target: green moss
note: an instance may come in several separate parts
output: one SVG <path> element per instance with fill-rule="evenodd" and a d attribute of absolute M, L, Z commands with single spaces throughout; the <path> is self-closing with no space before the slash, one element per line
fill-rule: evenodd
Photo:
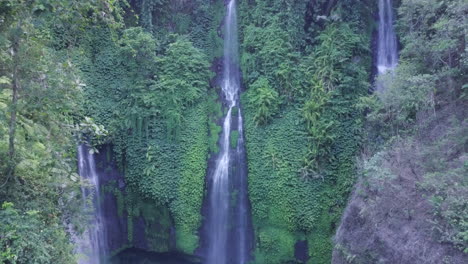
<path fill-rule="evenodd" d="M 218 125 L 214 122 L 209 121 L 209 135 L 210 135 L 208 140 L 209 150 L 212 153 L 218 153 L 219 151 L 218 141 L 219 139 L 219 134 L 220 134 L 222 130 L 221 126 Z"/>
<path fill-rule="evenodd" d="M 123 217 L 125 206 L 124 196 L 122 192 L 117 186 L 117 185 L 116 181 L 112 180 L 107 183 L 107 184 L 102 186 L 101 189 L 103 193 L 109 193 L 113 195 L 116 200 L 117 208 L 117 213 L 119 217 Z"/>
<path fill-rule="evenodd" d="M 255 259 L 254 263 L 262 264 L 263 263 L 287 263 L 290 261 L 294 261 L 294 245 L 296 241 L 295 235 L 289 232 L 281 227 L 277 228 L 275 227 L 270 226 L 263 228 L 256 234 L 258 238 L 258 244 L 262 246 L 255 251 Z"/>
<path fill-rule="evenodd" d="M 111 162 L 112 154 L 111 148 L 110 145 L 106 145 L 106 149 L 105 153 L 106 155 L 106 159 L 107 163 L 110 163 Z"/>
<path fill-rule="evenodd" d="M 230 193 L 230 207 L 233 208 L 235 207 L 238 202 L 239 197 L 239 193 L 238 190 L 235 190 Z"/>
<path fill-rule="evenodd" d="M 212 89 L 209 93 L 207 102 L 208 104 L 208 110 L 209 116 L 212 120 L 216 120 L 222 117 L 223 113 L 222 109 L 222 105 L 220 101 L 219 102 L 218 97 L 215 91 L 213 90 Z"/>
<path fill-rule="evenodd" d="M 231 112 L 233 117 L 234 117 L 238 116 L 238 112 L 239 108 L 235 106 L 233 107 Z"/>
<path fill-rule="evenodd" d="M 133 241 L 133 232 L 134 228 L 133 221 L 133 216 L 129 214 L 128 216 L 127 214 L 127 238 L 129 243 L 132 243 Z"/>
<path fill-rule="evenodd" d="M 171 219 L 170 212 L 167 207 L 162 206 L 158 206 L 154 201 L 149 200 L 143 202 L 140 207 L 141 209 L 140 211 L 145 223 L 145 238 L 148 244 L 149 250 L 156 252 L 167 252 L 171 250 L 170 245 L 170 238 L 172 222 Z"/>
<path fill-rule="evenodd" d="M 219 149 L 218 145 L 219 135 L 222 131 L 222 127 L 217 124 L 218 120 L 223 116 L 222 105 L 218 100 L 216 92 L 213 90 L 209 93 L 208 100 L 208 109 L 209 119 L 208 123 L 209 133 L 208 143 L 209 147 L 209 151 L 212 153 L 218 153 Z"/>
<path fill-rule="evenodd" d="M 119 217 L 123 217 L 124 207 L 124 197 L 121 191 L 117 189 L 115 189 L 115 191 L 113 193 L 116 199 L 117 205 L 117 212 Z"/>
<path fill-rule="evenodd" d="M 235 130 L 233 130 L 232 132 L 231 130 L 230 139 L 230 144 L 231 148 L 237 148 L 239 137 L 239 131 Z"/>

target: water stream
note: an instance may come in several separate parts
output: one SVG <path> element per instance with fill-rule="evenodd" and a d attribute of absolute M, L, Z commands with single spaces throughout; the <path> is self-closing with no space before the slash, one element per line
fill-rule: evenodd
<path fill-rule="evenodd" d="M 202 239 L 206 246 L 204 264 L 223 264 L 228 263 L 243 264 L 249 261 L 252 242 L 252 229 L 250 223 L 250 210 L 247 189 L 247 169 L 244 142 L 242 113 L 239 101 L 240 83 L 240 75 L 238 61 L 237 17 L 235 0 L 228 2 L 225 23 L 223 69 L 221 85 L 223 101 L 227 110 L 223 123 L 223 128 L 219 144 L 220 149 L 214 167 L 213 173 L 209 175 L 207 211 L 204 226 L 205 233 Z M 237 136 L 237 146 L 232 146 L 231 136 Z"/>
<path fill-rule="evenodd" d="M 82 186 L 83 207 L 83 211 L 90 214 L 90 222 L 85 226 L 87 227 L 85 231 L 80 237 L 76 239 L 76 251 L 81 255 L 78 264 L 102 264 L 101 260 L 105 258 L 107 245 L 106 240 L 106 234 L 100 197 L 100 189 L 99 176 L 96 170 L 94 155 L 89 152 L 87 147 L 81 145 L 78 149 L 78 165 L 79 173 L 83 181 L 86 181 L 90 186 Z"/>
<path fill-rule="evenodd" d="M 379 6 L 378 41 L 377 59 L 377 63 L 378 75 L 383 74 L 389 71 L 393 71 L 397 65 L 398 61 L 397 40 L 393 25 L 394 21 L 393 8 L 391 0 L 379 0 Z"/>

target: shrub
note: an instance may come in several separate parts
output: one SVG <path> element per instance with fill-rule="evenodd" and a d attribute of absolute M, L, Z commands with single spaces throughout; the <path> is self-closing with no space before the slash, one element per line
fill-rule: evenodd
<path fill-rule="evenodd" d="M 250 87 L 251 92 L 250 97 L 250 103 L 253 104 L 256 112 L 254 116 L 254 119 L 257 125 L 262 125 L 267 123 L 274 115 L 277 111 L 279 107 L 280 101 L 278 93 L 273 89 L 271 87 L 267 79 L 262 77 L 255 81 Z"/>

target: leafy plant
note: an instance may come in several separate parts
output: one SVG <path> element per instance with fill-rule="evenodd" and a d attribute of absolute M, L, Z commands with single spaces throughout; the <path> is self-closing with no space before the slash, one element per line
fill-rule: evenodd
<path fill-rule="evenodd" d="M 71 255 L 72 248 L 64 231 L 56 222 L 51 225 L 47 216 L 36 210 L 31 210 L 24 212 L 18 210 L 9 202 L 3 202 L 0 212 L 0 217 L 2 220 L 2 225 L 0 225 L 0 261 L 4 263 L 49 263 L 53 262 L 68 263 L 73 263 L 75 261 Z"/>
<path fill-rule="evenodd" d="M 252 84 L 250 88 L 252 91 L 249 98 L 250 103 L 254 105 L 256 109 L 256 112 L 254 116 L 254 119 L 258 125 L 262 125 L 267 123 L 274 115 L 278 110 L 280 102 L 279 96 L 277 92 L 271 88 L 267 79 L 265 78 L 260 78 Z"/>

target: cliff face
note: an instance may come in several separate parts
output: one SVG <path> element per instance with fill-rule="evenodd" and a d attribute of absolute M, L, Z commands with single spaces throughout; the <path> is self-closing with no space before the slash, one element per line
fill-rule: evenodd
<path fill-rule="evenodd" d="M 96 169 L 99 176 L 100 185 L 104 187 L 101 192 L 101 198 L 103 211 L 105 224 L 106 229 L 110 231 L 107 234 L 108 247 L 111 252 L 117 250 L 127 244 L 127 219 L 122 214 L 123 201 L 118 201 L 118 198 L 124 190 L 125 186 L 123 175 L 117 169 L 110 157 L 110 150 L 104 146 L 101 151 L 95 155 Z M 118 230 L 118 232 L 114 232 L 114 230 Z"/>
<path fill-rule="evenodd" d="M 467 151 L 468 143 L 466 33 L 466 15 L 468 6 L 464 3 L 455 1 L 448 2 L 435 0 L 403 0 L 394 2 L 395 22 L 379 23 L 379 31 L 384 37 L 390 31 L 382 30 L 384 26 L 394 25 L 399 44 L 398 64 L 380 71 L 374 85 L 380 89 L 362 100 L 366 108 L 366 124 L 363 134 L 366 139 L 362 146 L 357 183 L 351 196 L 334 239 L 333 263 L 468 263 L 468 158 Z M 379 10 L 387 4 L 386 15 L 379 11 L 379 21 L 385 21 L 391 13 L 388 7 L 389 0 L 380 1 Z M 379 38 L 379 43 L 386 42 L 385 38 Z M 384 56 L 389 62 L 390 56 Z"/>
<path fill-rule="evenodd" d="M 104 146 L 100 152 L 96 156 L 96 168 L 100 178 L 102 205 L 105 224 L 107 231 L 107 241 L 109 250 L 112 255 L 118 253 L 122 250 L 128 248 L 132 248 L 160 253 L 168 252 L 175 249 L 175 237 L 173 221 L 168 209 L 162 206 L 158 206 L 153 202 L 136 196 L 127 190 L 123 174 L 117 169 L 116 165 L 111 156 L 110 147 Z"/>
<path fill-rule="evenodd" d="M 386 148 L 363 162 L 360 181 L 350 199 L 335 237 L 335 245 L 332 264 L 356 263 L 466 263 L 468 259 L 466 252 L 466 239 L 463 241 L 463 224 L 466 220 L 466 198 L 468 193 L 466 188 L 467 162 L 466 145 L 468 126 L 466 119 L 466 105 L 450 105 L 435 116 L 423 118 L 419 123 L 419 132 L 415 136 L 397 140 Z"/>

